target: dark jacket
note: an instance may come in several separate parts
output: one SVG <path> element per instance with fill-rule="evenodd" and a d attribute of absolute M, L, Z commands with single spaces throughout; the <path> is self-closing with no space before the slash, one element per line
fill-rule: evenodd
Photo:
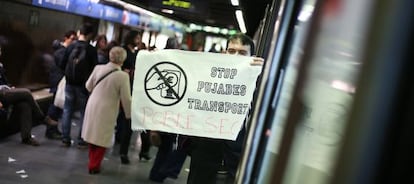
<path fill-rule="evenodd" d="M 55 93 L 56 92 L 59 81 L 61 80 L 64 75 L 64 74 L 63 70 L 59 67 L 57 66 L 60 66 L 65 53 L 66 49 L 64 46 L 59 43 L 59 45 L 54 46 L 55 52 L 53 53 L 54 59 L 54 64 L 51 68 L 49 75 L 49 79 L 50 91 L 51 93 Z"/>
<path fill-rule="evenodd" d="M 79 63 L 77 67 L 82 67 L 77 71 L 81 71 L 80 72 L 76 72 L 76 77 L 72 78 L 68 76 L 66 76 L 66 83 L 72 85 L 82 87 L 84 87 L 87 80 L 92 72 L 94 68 L 97 64 L 98 63 L 97 52 L 96 48 L 89 44 L 88 42 L 84 41 L 77 41 L 76 43 L 69 45 L 65 52 L 62 62 L 59 66 L 62 70 L 63 71 L 65 71 L 66 67 L 68 67 L 69 57 L 72 52 L 75 48 L 83 47 L 85 50 L 85 55 L 84 60 L 80 61 L 86 63 Z M 67 75 L 67 72 L 65 72 L 65 75 Z"/>
<path fill-rule="evenodd" d="M 5 70 L 3 66 L 4 65 L 0 63 L 0 85 L 9 85 L 5 74 Z"/>
<path fill-rule="evenodd" d="M 127 56 L 125 62 L 123 64 L 122 69 L 126 69 L 133 70 L 135 69 L 135 63 L 137 54 L 133 52 L 131 52 L 131 50 L 126 46 L 122 47 L 126 50 Z"/>

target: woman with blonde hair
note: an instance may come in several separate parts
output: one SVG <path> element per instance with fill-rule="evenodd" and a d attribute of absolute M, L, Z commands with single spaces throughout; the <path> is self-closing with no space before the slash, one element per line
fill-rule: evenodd
<path fill-rule="evenodd" d="M 90 174 L 96 174 L 100 172 L 100 166 L 105 153 L 106 149 L 112 146 L 112 140 L 116 119 L 119 111 L 120 101 L 124 110 L 126 118 L 130 120 L 131 108 L 131 100 L 130 85 L 128 73 L 122 71 L 121 67 L 126 57 L 126 50 L 118 46 L 111 49 L 109 53 L 110 62 L 104 65 L 98 65 L 95 67 L 86 84 L 87 90 L 91 93 L 87 104 L 84 119 L 82 134 L 82 138 L 89 143 L 89 162 L 88 166 Z"/>

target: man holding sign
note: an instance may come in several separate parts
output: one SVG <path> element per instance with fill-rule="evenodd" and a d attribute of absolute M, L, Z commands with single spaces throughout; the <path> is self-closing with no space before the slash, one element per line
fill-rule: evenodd
<path fill-rule="evenodd" d="M 235 141 L 228 140 L 201 138 L 192 138 L 192 145 L 193 149 L 191 153 L 191 158 L 190 171 L 187 182 L 189 184 L 204 184 L 216 183 L 216 175 L 219 168 L 222 163 L 223 155 L 226 168 L 229 171 L 231 179 L 229 180 L 234 180 L 235 175 L 241 155 L 243 140 L 244 142 L 246 128 L 244 124 L 243 124 L 241 129 Z M 237 34 L 229 38 L 226 53 L 232 55 L 251 56 L 254 52 L 254 43 L 250 38 L 243 34 Z M 241 104 L 236 106 L 238 112 L 242 111 L 246 119 L 250 103 L 241 105 Z M 254 65 L 263 66 L 263 58 L 254 58 L 250 65 Z M 242 86 L 239 89 L 240 94 L 245 93 L 246 87 Z M 237 72 L 230 72 L 230 78 Z M 248 79 L 255 83 L 255 79 Z"/>
<path fill-rule="evenodd" d="M 237 34 L 229 39 L 227 54 L 192 52 L 173 50 L 164 50 L 153 52 L 139 52 L 137 59 L 140 66 L 135 75 L 132 105 L 132 129 L 147 129 L 194 136 L 192 144 L 193 149 L 188 183 L 215 183 L 215 174 L 222 161 L 225 140 L 236 141 L 240 147 L 244 137 L 239 135 L 240 130 L 244 127 L 243 123 L 246 118 L 256 85 L 256 79 L 261 71 L 261 67 L 254 67 L 250 65 L 263 64 L 262 58 L 252 64 L 252 58 L 245 56 L 250 56 L 254 50 L 254 45 L 251 39 L 242 34 Z M 179 142 L 172 149 L 179 149 Z M 237 152 L 241 152 L 241 148 Z"/>

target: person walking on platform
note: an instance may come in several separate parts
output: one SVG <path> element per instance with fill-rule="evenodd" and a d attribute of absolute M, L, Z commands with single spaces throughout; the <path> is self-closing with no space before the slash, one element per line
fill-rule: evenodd
<path fill-rule="evenodd" d="M 216 174 L 222 163 L 224 157 L 224 165 L 229 172 L 229 180 L 234 180 L 235 174 L 237 169 L 241 154 L 245 131 L 245 126 L 243 126 L 237 137 L 236 141 L 228 141 L 219 139 L 215 139 L 199 137 L 191 137 L 191 157 L 190 170 L 187 182 L 189 184 L 213 184 L 217 182 Z M 226 53 L 227 54 L 250 56 L 254 54 L 254 43 L 249 37 L 240 33 L 232 36 L 228 39 L 228 43 Z M 255 58 L 251 65 L 262 65 L 264 61 L 260 58 Z"/>
<path fill-rule="evenodd" d="M 86 88 L 91 94 L 88 100 L 85 113 L 82 135 L 82 138 L 89 143 L 89 161 L 88 168 L 90 174 L 96 174 L 100 172 L 101 167 L 101 163 L 107 148 L 112 146 L 112 140 L 117 116 L 119 112 L 119 106 L 122 105 L 126 119 L 130 123 L 131 111 L 131 98 L 129 78 L 128 73 L 121 71 L 121 67 L 126 57 L 126 51 L 120 47 L 113 47 L 110 52 L 110 63 L 103 65 L 97 65 L 86 83 Z"/>
<path fill-rule="evenodd" d="M 92 72 L 92 71 L 98 62 L 96 48 L 89 43 L 92 38 L 94 38 L 95 33 L 95 29 L 91 24 L 85 23 L 78 32 L 78 41 L 67 48 L 60 67 L 65 73 L 66 82 L 65 91 L 65 100 L 62 119 L 62 131 L 63 135 L 62 142 L 64 146 L 69 147 L 71 146 L 71 134 L 70 136 L 72 121 L 72 117 L 74 113 L 76 105 L 79 105 L 80 117 L 78 126 L 82 127 L 86 104 L 88 99 L 89 94 L 85 87 L 85 83 Z M 82 129 L 80 127 L 78 137 L 78 148 L 86 148 L 87 144 L 82 140 L 81 135 Z"/>
<path fill-rule="evenodd" d="M 62 59 L 64 56 L 66 48 L 72 43 L 76 40 L 76 32 L 72 30 L 68 31 L 64 34 L 64 41 L 62 42 L 59 41 L 53 45 L 54 50 L 54 65 L 53 65 L 49 75 L 50 93 L 53 93 L 53 99 L 55 98 L 57 90 L 57 87 L 60 81 L 63 77 L 64 76 L 64 72 L 58 67 L 62 61 Z M 63 110 L 52 103 L 49 107 L 48 111 L 47 113 L 50 118 L 56 122 L 61 118 Z M 62 138 L 62 134 L 58 129 L 57 125 L 53 126 L 47 126 L 46 133 L 45 131 L 45 136 L 50 139 L 60 139 Z"/>

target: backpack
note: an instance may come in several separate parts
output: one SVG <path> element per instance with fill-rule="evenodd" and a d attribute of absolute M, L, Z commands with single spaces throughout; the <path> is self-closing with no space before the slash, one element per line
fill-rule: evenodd
<path fill-rule="evenodd" d="M 89 76 L 90 72 L 91 64 L 86 60 L 87 44 L 79 43 L 77 43 L 69 54 L 67 63 L 65 69 L 65 74 L 67 82 L 70 84 L 84 85 L 84 84 Z"/>

